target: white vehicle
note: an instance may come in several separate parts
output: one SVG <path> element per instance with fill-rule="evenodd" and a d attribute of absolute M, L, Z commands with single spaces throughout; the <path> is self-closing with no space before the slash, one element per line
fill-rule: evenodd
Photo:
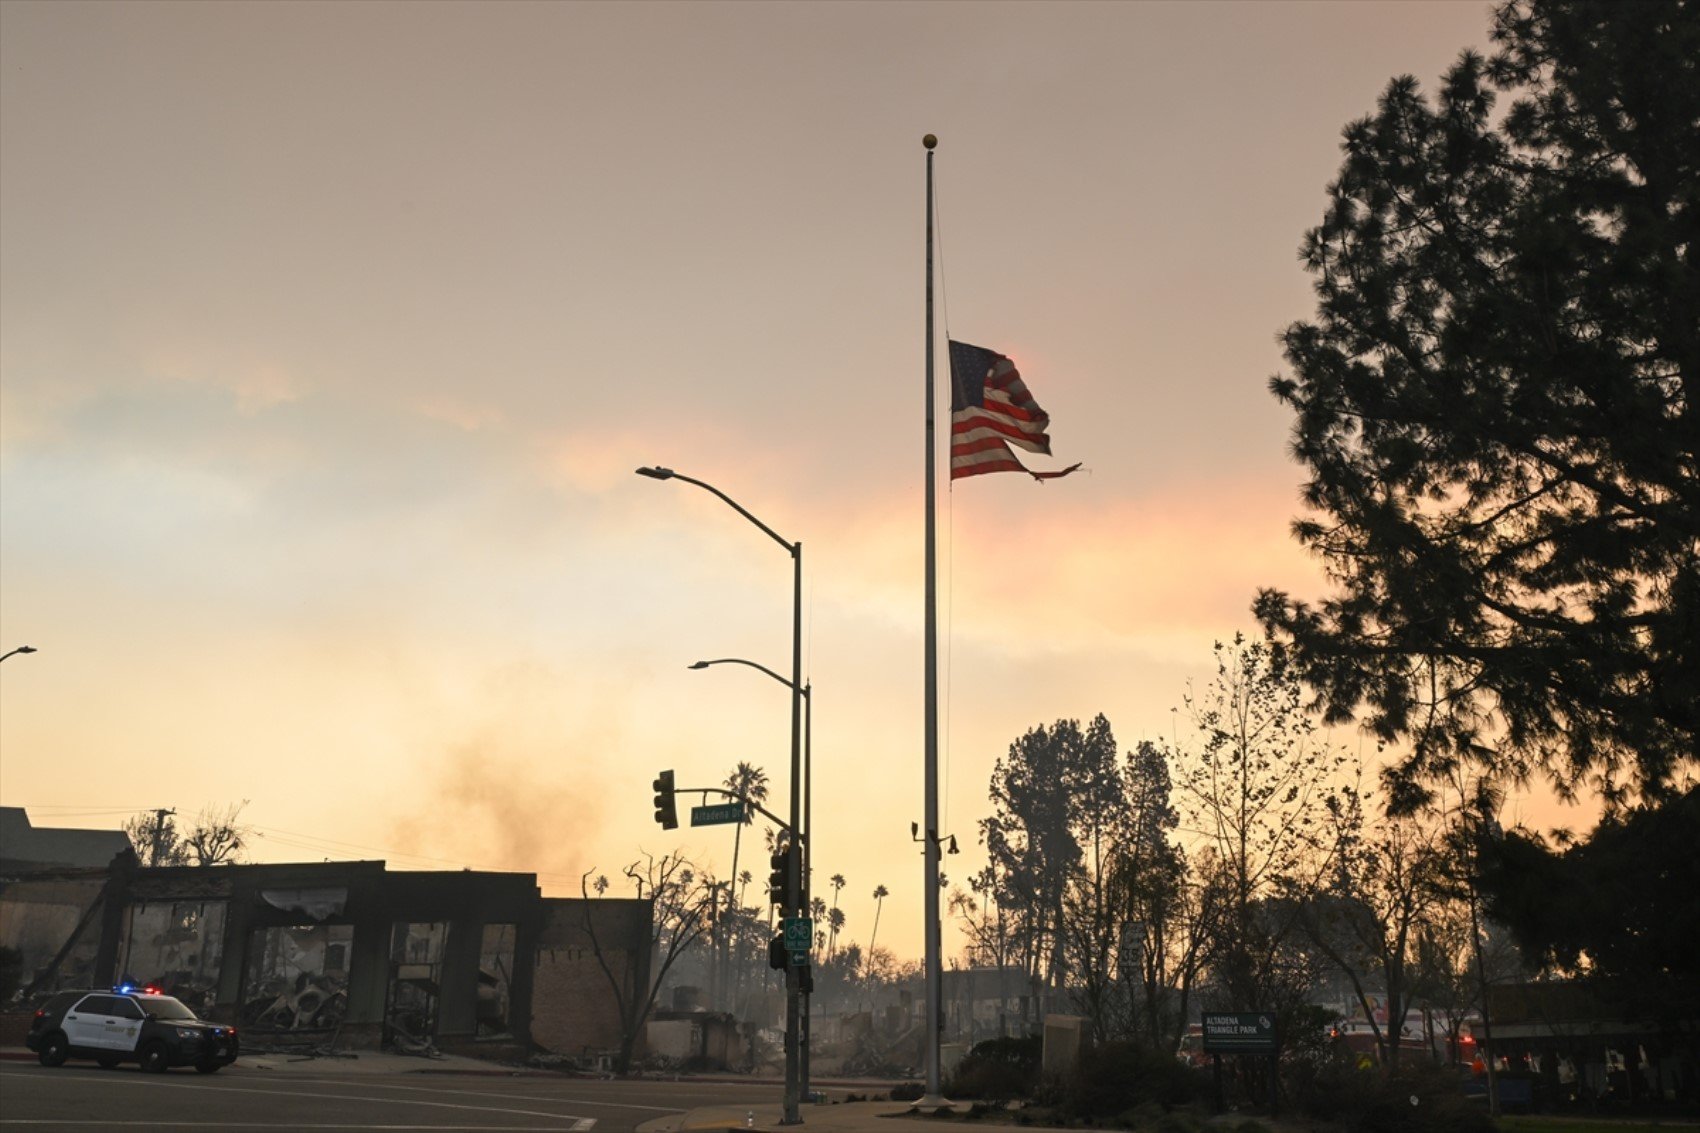
<path fill-rule="evenodd" d="M 192 1065 L 201 1073 L 213 1073 L 236 1059 L 239 1049 L 235 1028 L 200 1020 L 186 1005 L 156 989 L 124 986 L 108 992 L 88 990 L 60 992 L 35 1012 L 26 1043 L 44 1066 L 59 1066 L 71 1058 L 88 1058 L 109 1069 L 123 1062 L 137 1062 L 144 1071 L 163 1072 L 173 1066 Z"/>

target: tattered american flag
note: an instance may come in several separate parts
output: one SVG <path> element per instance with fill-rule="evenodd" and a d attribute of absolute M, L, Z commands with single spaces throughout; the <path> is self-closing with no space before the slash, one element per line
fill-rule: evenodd
<path fill-rule="evenodd" d="M 1008 446 L 1012 444 L 1033 452 L 1049 455 L 1048 416 L 1036 403 L 1010 358 L 982 347 L 950 340 L 949 349 L 952 382 L 951 479 L 1002 471 L 1025 472 L 1039 480 L 1064 476 L 1078 468 L 1079 463 L 1056 472 L 1033 472 L 1022 465 Z"/>

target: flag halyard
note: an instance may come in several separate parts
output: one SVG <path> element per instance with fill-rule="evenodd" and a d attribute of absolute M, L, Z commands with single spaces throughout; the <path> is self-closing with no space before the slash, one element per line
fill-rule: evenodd
<path fill-rule="evenodd" d="M 953 340 L 949 342 L 952 388 L 950 479 L 995 472 L 1010 471 L 1024 472 L 1040 480 L 1064 476 L 1078 468 L 1078 464 L 1056 472 L 1034 472 L 1026 468 L 1012 452 L 1009 445 L 1050 456 L 1049 417 L 1036 402 L 1011 359 L 994 351 Z"/>

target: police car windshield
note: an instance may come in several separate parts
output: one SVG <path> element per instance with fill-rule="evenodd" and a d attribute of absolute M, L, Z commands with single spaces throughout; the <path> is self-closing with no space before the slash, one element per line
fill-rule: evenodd
<path fill-rule="evenodd" d="M 167 996 L 135 996 L 136 1000 L 150 1017 L 162 1020 L 193 1020 L 197 1018 L 192 1011 L 175 998 Z"/>

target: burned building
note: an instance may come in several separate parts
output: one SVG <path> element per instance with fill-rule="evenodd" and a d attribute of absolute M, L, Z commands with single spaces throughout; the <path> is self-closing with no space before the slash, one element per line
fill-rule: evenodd
<path fill-rule="evenodd" d="M 585 915 L 581 901 L 544 901 L 532 874 L 465 871 L 389 871 L 383 862 L 144 867 L 127 851 L 102 869 L 56 868 L 12 872 L 0 880 L 0 944 L 21 954 L 20 1007 L 62 987 L 107 986 L 125 980 L 159 986 L 205 1017 L 242 1027 L 245 1046 L 375 1048 L 517 1057 L 541 1047 L 569 1055 L 618 1047 L 619 1017 L 598 960 L 572 936 Z M 605 954 L 647 977 L 649 966 L 648 902 L 611 901 L 596 910 Z"/>

